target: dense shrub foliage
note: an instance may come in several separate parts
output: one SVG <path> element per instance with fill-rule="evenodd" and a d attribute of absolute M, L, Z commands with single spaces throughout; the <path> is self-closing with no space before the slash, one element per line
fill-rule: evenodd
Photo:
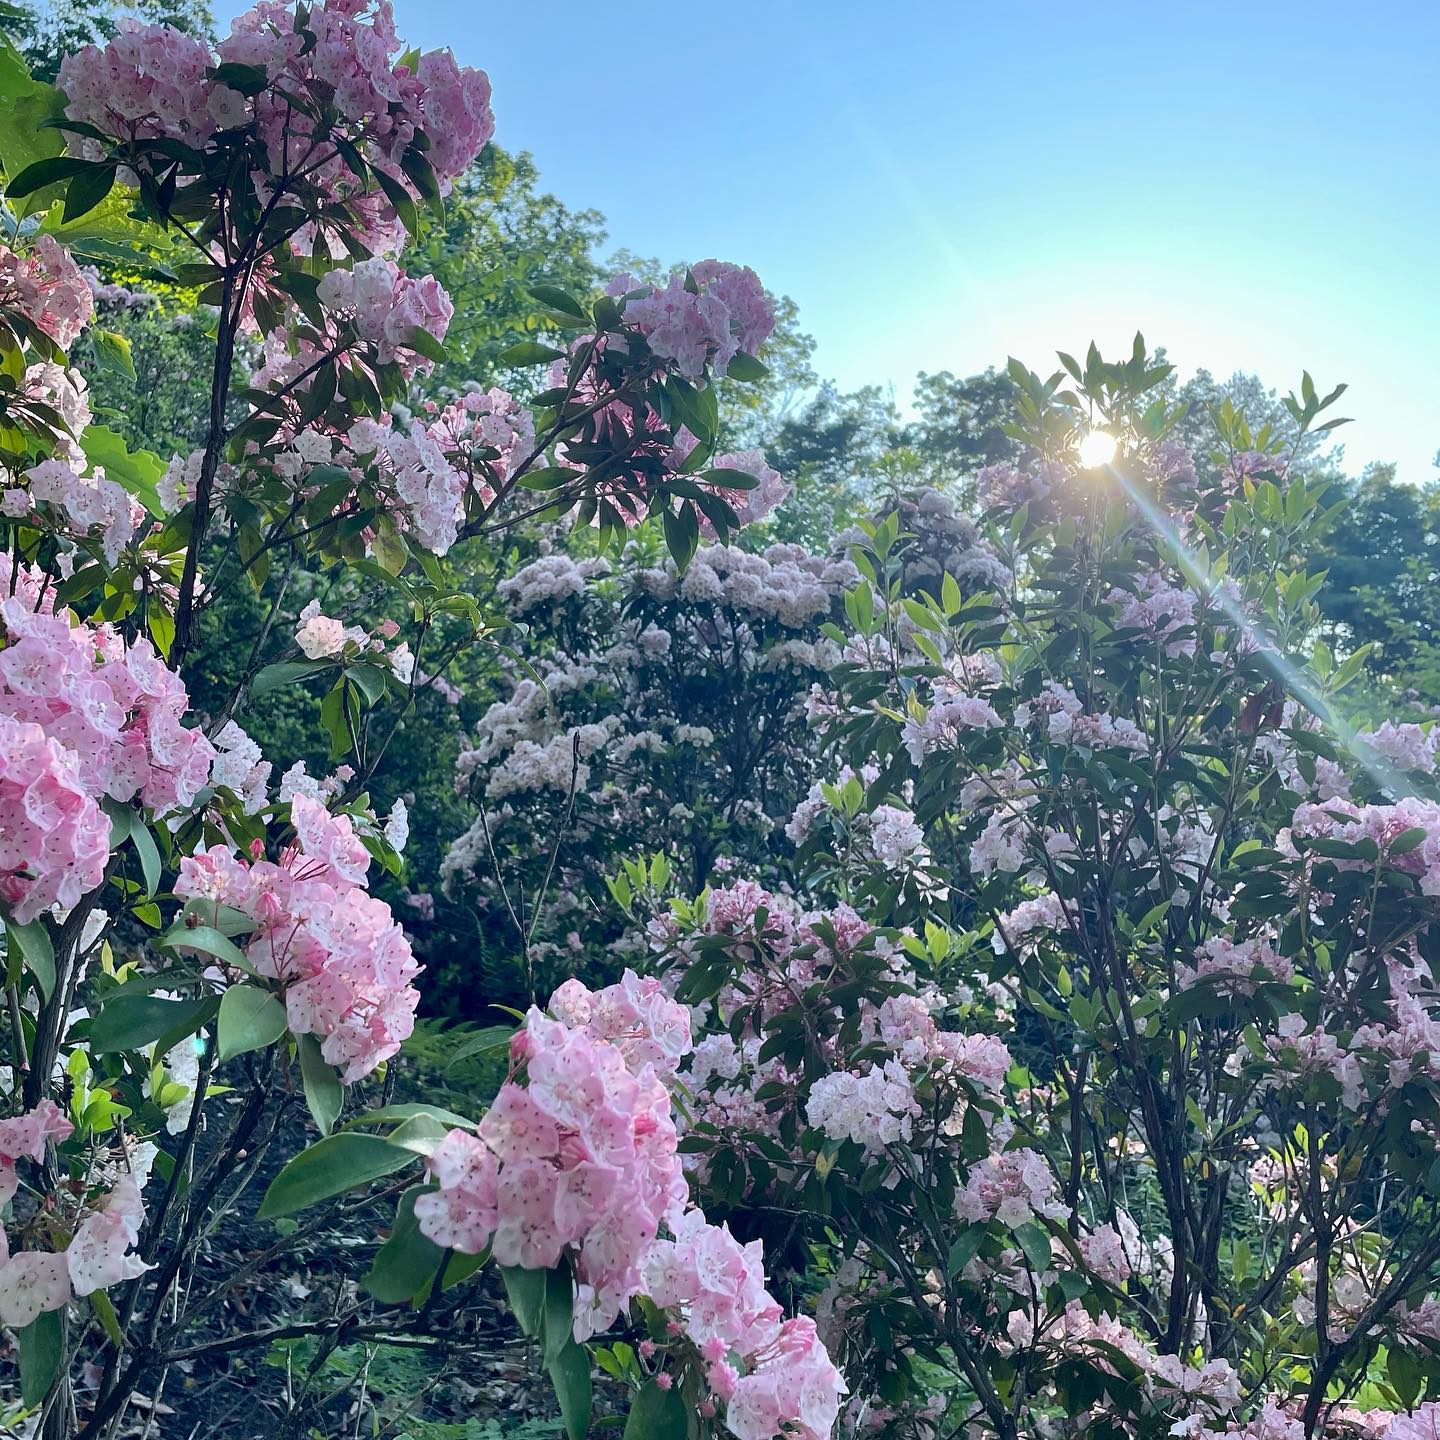
<path fill-rule="evenodd" d="M 12 1118 L 0 1122 L 0 1163 L 12 1220 L 0 1274 L 0 1318 L 17 1337 L 18 1405 L 46 1435 L 116 1435 L 137 1391 L 179 1360 L 267 1344 L 269 1333 L 214 1333 L 213 1310 L 238 1276 L 214 1273 L 206 1237 L 244 1199 L 299 1096 L 319 1136 L 271 1179 L 258 1215 L 283 1218 L 397 1172 L 426 1168 L 437 1187 L 409 1193 L 363 1298 L 348 1284 L 286 1335 L 351 1339 L 409 1329 L 435 1348 L 474 1346 L 459 1310 L 425 1310 L 397 1328 L 375 1306 L 405 1298 L 390 1249 L 429 1236 L 458 1256 L 492 1248 L 522 1322 L 540 1331 L 571 1435 L 587 1429 L 591 1388 L 580 1313 L 602 1327 L 633 1304 L 680 1313 L 683 1297 L 655 1299 L 658 1247 L 732 1256 L 744 1298 L 732 1325 L 689 1323 L 693 1344 L 734 1348 L 725 1414 L 756 1437 L 799 1423 L 828 1432 L 843 1385 L 806 1317 L 787 1317 L 765 1291 L 761 1256 L 708 1225 L 689 1199 L 666 1080 L 685 1047 L 689 1016 L 647 980 L 614 988 L 597 1018 L 529 1016 L 510 1051 L 527 1084 L 506 1083 L 475 1139 L 430 1105 L 389 1105 L 390 1063 L 413 1031 L 421 966 L 388 904 L 368 891 L 372 865 L 398 872 L 410 825 L 402 799 L 378 815 L 367 787 L 402 724 L 493 627 L 439 562 L 458 545 L 535 512 L 596 523 L 602 540 L 654 516 L 678 565 L 773 507 L 782 487 L 756 455 L 717 454 L 719 379 L 755 382 L 775 311 L 751 270 L 707 260 L 655 287 L 622 275 L 593 306 L 550 284 L 534 289 L 563 345 L 523 341 L 502 359 L 550 366 L 534 401 L 478 385 L 407 410 L 400 404 L 440 361 L 455 306 L 435 276 L 410 276 L 393 258 L 476 158 L 492 132 L 489 79 L 442 52 L 403 51 L 387 5 L 337 3 L 294 11 L 262 3 L 216 47 L 167 25 L 130 24 L 61 60 L 56 89 L 17 79 L 33 129 L 10 128 L 3 150 L 17 234 L 3 256 L 4 639 L 0 654 L 0 903 L 5 911 Z M 145 309 L 159 344 L 176 333 L 143 295 L 82 273 L 77 258 L 120 264 L 194 290 L 213 313 L 204 347 L 211 381 L 193 449 L 164 464 L 93 421 L 85 380 L 67 359 L 104 302 Z M 331 774 L 312 775 L 303 756 L 270 758 L 243 725 L 250 702 L 281 687 L 319 685 Z M 185 682 L 204 618 L 252 619 L 248 653 L 197 715 Z M 89 339 L 96 359 L 132 372 L 130 339 L 98 328 Z M 475 1267 L 440 1265 L 416 1281 L 433 1299 Z M 653 1382 L 643 1402 L 667 1414 L 689 1392 Z M 284 607 L 292 583 L 313 592 L 295 616 Z M 353 602 L 332 614 L 335 577 Z M 226 605 L 242 586 L 261 606 Z M 630 1038 L 643 1015 L 656 1044 Z"/>

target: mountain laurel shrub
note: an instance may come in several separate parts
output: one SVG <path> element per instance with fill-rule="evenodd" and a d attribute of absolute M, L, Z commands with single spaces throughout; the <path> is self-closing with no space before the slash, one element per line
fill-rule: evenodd
<path fill-rule="evenodd" d="M 1252 436 L 1234 413 L 1217 413 L 1213 449 L 1193 456 L 1172 438 L 1177 415 L 1150 395 L 1167 374 L 1138 343 L 1126 362 L 1073 361 L 1047 380 L 1014 365 L 1026 460 L 984 470 L 975 483 L 996 567 L 983 591 L 933 569 L 916 507 L 896 504 L 850 550 L 864 579 L 846 598 L 845 652 L 829 696 L 832 777 L 794 820 L 809 870 L 800 893 L 777 893 L 738 873 L 699 897 L 641 910 L 654 970 L 697 1019 L 686 1149 L 708 1212 L 764 1243 L 796 1292 L 812 1297 L 822 1337 L 848 1376 L 847 1423 L 860 1430 L 1017 1435 L 1415 1435 L 1435 1433 L 1437 1240 L 1440 836 L 1434 733 L 1413 724 L 1352 732 L 1336 702 L 1364 655 L 1337 663 L 1315 636 L 1317 585 L 1302 557 L 1327 515 L 1324 497 L 1291 462 L 1300 438 L 1335 424 L 1309 379 L 1289 402 L 1293 434 Z"/>
<path fill-rule="evenodd" d="M 680 1162 L 670 1079 L 688 1033 L 688 1012 L 634 976 L 555 1020 L 533 1009 L 510 1046 L 514 1070 L 476 1134 L 436 1105 L 391 1103 L 394 1058 L 413 1029 L 421 970 L 401 924 L 369 887 L 374 869 L 398 871 L 410 824 L 403 803 L 377 816 L 368 789 L 396 732 L 459 657 L 496 630 L 439 559 L 536 513 L 595 525 L 605 541 L 652 517 L 678 566 L 774 507 L 779 479 L 749 456 L 716 456 L 719 384 L 756 382 L 775 312 L 752 270 L 705 260 L 656 288 L 624 277 L 585 301 L 537 278 L 532 294 L 558 344 L 523 341 L 503 361 L 544 367 L 534 396 L 471 387 L 440 404 L 418 389 L 444 351 L 454 305 L 434 277 L 408 275 L 397 259 L 492 135 L 489 81 L 445 52 L 405 50 L 386 0 L 286 6 L 261 0 L 217 47 L 164 25 L 131 24 L 63 59 L 55 88 L 30 79 L 11 48 L 1 144 L 9 236 L 0 263 L 0 898 L 6 957 L 5 1119 L 0 1119 L 0 1322 L 14 1338 L 4 1420 L 44 1436 L 114 1437 L 170 1367 L 315 1338 L 317 1358 L 366 1339 L 464 1357 L 485 1345 L 472 1320 L 479 1250 L 503 1267 L 515 1314 L 542 1342 L 571 1437 L 588 1429 L 591 1365 L 580 1340 L 626 1307 L 645 1307 L 659 1336 L 728 1379 L 709 1404 L 739 1433 L 829 1432 L 844 1385 L 806 1317 L 788 1316 L 766 1290 L 762 1258 L 695 1210 Z M 166 461 L 93 421 L 85 378 L 68 360 L 83 335 L 96 364 L 131 368 L 127 338 L 93 324 L 100 266 L 197 292 L 210 317 L 197 447 Z M 238 1326 L 224 1298 L 306 1239 L 363 1216 L 388 1242 L 279 1330 Z M 315 777 L 244 729 L 251 704 L 284 685 L 316 688 L 334 772 Z M 202 617 L 221 617 L 236 590 L 259 598 L 258 621 L 214 713 L 194 714 L 186 687 Z M 639 1427 L 666 1425 L 692 1401 L 698 1372 L 662 1367 L 649 1351 L 631 1378 Z M 297 575 L 343 577 L 369 620 L 306 603 L 297 624 L 277 624 Z M 696 1317 L 660 1251 L 736 1281 L 730 1309 Z M 279 1238 L 217 1267 L 209 1237 L 237 1213 Z"/>

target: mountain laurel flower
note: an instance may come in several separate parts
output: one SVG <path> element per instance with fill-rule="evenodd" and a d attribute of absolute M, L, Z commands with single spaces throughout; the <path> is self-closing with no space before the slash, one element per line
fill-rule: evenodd
<path fill-rule="evenodd" d="M 76 757 L 78 783 L 98 801 L 103 795 L 125 804 L 136 798 L 159 814 L 190 803 L 208 783 L 215 748 L 200 730 L 181 723 L 190 703 L 183 681 L 167 667 L 146 638 L 127 640 L 115 626 L 78 621 L 68 610 L 54 610 L 53 595 L 38 572 L 22 568 L 0 604 L 0 627 L 8 643 L 0 653 L 0 716 L 35 725 Z M 0 569 L 7 581 L 10 575 L 8 558 Z"/>
<path fill-rule="evenodd" d="M 888 1145 L 908 1143 L 913 1133 L 913 1120 L 922 1113 L 909 1075 L 899 1061 L 891 1059 L 861 1075 L 841 1070 L 822 1076 L 812 1084 L 806 1104 L 806 1120 L 832 1139 L 850 1139 L 873 1154 L 882 1154 Z"/>
<path fill-rule="evenodd" d="M 134 1176 L 124 1175 L 99 1207 L 83 1218 L 64 1256 L 70 1280 L 76 1294 L 82 1297 L 141 1275 L 152 1267 L 131 1250 L 137 1244 L 144 1214 L 139 1187 Z"/>
<path fill-rule="evenodd" d="M 412 1031 L 419 996 L 412 983 L 421 970 L 389 906 L 362 889 L 370 857 L 347 815 L 330 815 L 320 800 L 302 791 L 295 793 L 290 805 L 298 843 L 284 851 L 278 863 L 259 858 L 248 864 L 221 844 L 181 859 L 176 895 L 212 900 L 242 911 L 256 923 L 246 947 L 247 960 L 266 978 L 276 981 L 283 995 L 290 1031 L 318 1037 L 323 1058 L 340 1069 L 344 1083 L 354 1083 L 395 1054 Z"/>
<path fill-rule="evenodd" d="M 407 373 L 429 369 L 433 363 L 414 350 L 413 339 L 417 331 L 427 332 L 436 342 L 444 339 L 454 308 L 446 292 L 432 276 L 410 277 L 392 261 L 379 256 L 356 262 L 351 269 L 336 268 L 327 272 L 318 284 L 317 299 L 326 310 L 349 318 L 359 339 L 375 347 L 379 364 L 400 360 Z"/>
<path fill-rule="evenodd" d="M 40 725 L 22 722 L 0 715 L 0 898 L 17 924 L 25 925 L 53 906 L 71 907 L 102 883 L 109 854 L 110 821 L 82 782 L 78 757 L 44 732 Z"/>
<path fill-rule="evenodd" d="M 724 376 L 737 352 L 756 356 L 775 326 L 775 313 L 756 274 L 748 268 L 708 259 L 691 268 L 695 289 L 689 288 L 686 275 L 677 271 L 663 288 L 651 288 L 627 299 L 623 312 L 625 324 L 642 334 L 654 355 L 673 363 L 681 374 L 695 380 L 701 377 L 708 362 L 715 376 Z M 630 277 L 621 277 L 609 287 L 625 286 Z"/>
<path fill-rule="evenodd" d="M 555 1265 L 567 1247 L 575 1248 L 578 1295 L 575 1326 L 581 1338 L 609 1324 L 640 1288 L 642 1262 L 666 1217 L 678 1221 L 688 1190 L 680 1165 L 668 1093 L 649 1063 L 633 1074 L 616 1045 L 531 1009 L 522 1030 L 526 1085 L 508 1081 L 478 1127 L 478 1138 L 448 1139 L 430 1163 L 438 1188 L 416 1201 L 422 1234 L 476 1254 L 488 1242 L 498 1264 L 541 1270 Z"/>
<path fill-rule="evenodd" d="M 1065 1208 L 1056 1195 L 1055 1180 L 1043 1157 L 1032 1149 L 1018 1149 L 988 1156 L 972 1168 L 964 1188 L 955 1203 L 959 1218 L 971 1223 L 983 1222 L 993 1218 L 1013 1230 L 1036 1216 L 1055 1219 L 1065 1216 Z"/>
<path fill-rule="evenodd" d="M 65 350 L 70 348 L 93 316 L 94 300 L 89 284 L 67 249 L 51 235 L 40 235 L 29 252 L 22 255 L 0 245 L 0 307 L 14 307 Z"/>

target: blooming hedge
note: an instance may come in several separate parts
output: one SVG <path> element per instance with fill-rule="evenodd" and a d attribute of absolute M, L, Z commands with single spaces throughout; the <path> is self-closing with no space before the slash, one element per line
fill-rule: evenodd
<path fill-rule="evenodd" d="M 48 1435 L 114 1436 L 138 1392 L 178 1360 L 268 1344 L 266 1331 L 212 1330 L 215 1303 L 239 1277 L 210 1270 L 205 1236 L 247 1196 L 299 1103 L 312 1137 L 268 1185 L 258 1219 L 294 1214 L 403 1170 L 421 1175 L 368 1282 L 294 1332 L 348 1338 L 405 1331 L 436 1347 L 471 1343 L 429 1306 L 395 1315 L 394 1246 L 411 1233 L 443 1257 L 493 1252 L 527 1327 L 540 1329 L 572 1437 L 588 1428 L 590 1365 L 577 1338 L 643 1304 L 733 1376 L 727 1403 L 748 1434 L 775 1434 L 797 1418 L 828 1432 L 842 1384 L 807 1320 L 789 1318 L 765 1292 L 761 1257 L 707 1224 L 688 1197 L 668 1084 L 689 1032 L 682 1012 L 643 981 L 595 997 L 605 1021 L 567 1023 L 533 1010 L 511 1049 L 516 1070 L 476 1132 L 448 1133 L 451 1111 L 389 1103 L 394 1058 L 413 1030 L 421 968 L 400 922 L 370 890 L 372 867 L 398 871 L 409 825 L 403 803 L 378 817 L 367 786 L 419 694 L 495 628 L 438 559 L 533 512 L 594 522 L 605 540 L 653 516 L 680 566 L 705 535 L 722 540 L 772 507 L 784 489 L 755 456 L 717 455 L 717 381 L 755 381 L 775 312 L 752 270 L 708 260 L 655 289 L 623 278 L 592 303 L 537 282 L 533 294 L 562 345 L 520 344 L 507 362 L 549 365 L 537 396 L 476 388 L 440 402 L 413 393 L 444 352 L 454 306 L 434 277 L 407 275 L 399 256 L 493 133 L 489 81 L 445 52 L 404 50 L 385 0 L 286 7 L 263 0 L 216 47 L 167 26 L 124 22 L 113 39 L 65 57 L 55 89 L 17 81 L 41 125 L 0 134 L 13 243 L 0 254 L 0 528 L 0 906 L 5 922 L 9 1030 L 0 1178 L 9 1212 L 0 1259 L 0 1320 L 18 1337 L 19 1385 L 8 1417 Z M 165 463 L 93 422 L 84 379 L 66 358 L 95 315 L 85 262 L 192 289 L 215 316 L 203 444 Z M 222 612 L 239 583 L 259 595 L 264 619 L 219 711 L 196 715 L 186 688 L 201 616 Z M 322 778 L 272 755 L 243 727 L 249 706 L 281 685 L 319 685 L 335 770 Z M 748 1296 L 742 1328 L 701 1327 L 681 1295 L 655 1300 L 662 1252 L 731 1254 Z M 360 626 L 311 603 L 292 636 L 277 624 L 292 577 L 334 575 L 394 617 Z M 668 1415 L 693 1383 L 660 1368 L 632 1378 L 642 1403 Z M 468 1282 L 473 1265 L 439 1265 L 421 1288 Z M 124 338 L 97 329 L 94 352 L 124 367 Z M 728 1336 L 739 1346 L 733 1363 L 711 1352 Z M 361 1194 L 360 1210 L 397 1192 Z"/>
<path fill-rule="evenodd" d="M 846 653 L 827 701 L 835 776 L 794 817 L 810 873 L 800 893 L 775 893 L 743 877 L 655 912 L 645 928 L 658 974 L 697 1019 L 699 1037 L 682 1075 L 695 1097 L 687 1148 L 706 1207 L 782 1254 L 816 1297 L 821 1335 L 849 1378 L 846 1422 L 861 1430 L 1059 1435 L 1430 1435 L 1436 1423 L 1436 1133 L 1440 996 L 1434 977 L 1440 819 L 1433 733 L 1415 724 L 1352 732 L 1334 702 L 1364 658 L 1337 663 L 1314 637 L 1316 585 L 1300 557 L 1325 510 L 1280 437 L 1252 437 L 1238 418 L 1221 414 L 1212 452 L 1193 456 L 1169 438 L 1177 414 L 1148 397 L 1166 373 L 1138 347 L 1128 362 L 1072 361 L 1048 380 L 1013 366 L 1029 460 L 978 477 L 995 564 L 977 589 L 934 567 L 915 501 L 900 500 L 850 550 L 865 578 L 847 599 Z M 1333 423 L 1308 378 L 1289 404 L 1297 436 Z M 1098 430 L 1119 442 L 1113 462 L 1087 466 L 1079 443 Z"/>

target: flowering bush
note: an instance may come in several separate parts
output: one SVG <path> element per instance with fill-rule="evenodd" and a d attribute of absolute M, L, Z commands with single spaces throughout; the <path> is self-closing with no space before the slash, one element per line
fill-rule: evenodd
<path fill-rule="evenodd" d="M 1290 467 L 1284 437 L 1256 443 L 1237 416 L 1222 415 L 1213 453 L 1193 459 L 1168 438 L 1176 415 L 1149 397 L 1167 372 L 1138 345 L 1125 364 L 1090 358 L 1045 381 L 1015 366 L 1027 461 L 981 477 L 987 569 L 931 564 L 932 535 L 912 503 L 867 526 L 851 552 L 864 578 L 847 596 L 847 650 L 826 700 L 834 770 L 792 821 L 810 865 L 798 895 L 735 879 L 651 917 L 644 933 L 666 990 L 690 1005 L 697 1041 L 679 1076 L 695 1096 L 685 1145 L 703 1203 L 744 1238 L 762 1238 L 814 1298 L 819 1331 L 850 1380 L 845 1422 L 859 1431 L 1071 1435 L 1406 1435 L 1434 1424 L 1437 1127 L 1434 738 L 1419 725 L 1352 733 L 1333 703 L 1364 659 L 1337 664 L 1315 636 L 1315 578 L 1299 558 L 1322 512 L 1320 492 Z M 1289 404 L 1297 437 L 1332 423 L 1308 378 Z M 1115 434 L 1115 462 L 1087 468 L 1077 447 L 1091 427 Z"/>
<path fill-rule="evenodd" d="M 529 969 L 553 985 L 622 936 L 604 882 L 616 854 L 662 851 L 690 894 L 705 886 L 715 860 L 750 856 L 781 873 L 789 863 L 784 826 L 816 774 L 805 722 L 808 698 L 840 656 L 840 647 L 821 632 L 841 614 L 841 595 L 859 576 L 851 563 L 780 544 L 753 551 L 702 543 L 682 574 L 644 534 L 631 540 L 614 564 L 604 555 L 551 547 L 498 584 L 507 614 L 529 630 L 532 673 L 516 676 L 509 693 L 486 709 L 459 757 L 457 785 L 482 811 L 446 854 L 436 926 L 417 927 L 438 955 L 459 945 L 440 938 L 476 905 L 482 908 L 487 953 L 522 956 Z M 500 973 L 488 988 L 495 998 L 512 998 Z M 527 917 L 518 931 L 506 897 Z"/>
<path fill-rule="evenodd" d="M 395 914 L 370 889 L 372 867 L 398 873 L 410 823 L 404 802 L 377 816 L 368 787 L 396 730 L 459 655 L 493 630 L 438 557 L 537 508 L 553 520 L 576 510 L 608 535 L 655 515 L 677 563 L 775 504 L 778 479 L 753 456 L 716 456 L 717 380 L 755 381 L 774 314 L 752 271 L 706 261 L 659 294 L 626 284 L 590 303 L 543 284 L 534 291 L 565 348 L 525 342 L 507 362 L 556 366 L 537 398 L 474 387 L 440 404 L 410 392 L 444 354 L 453 305 L 434 277 L 407 275 L 399 256 L 491 136 L 490 81 L 444 52 L 405 51 L 386 0 L 340 0 L 292 9 L 263 0 L 218 44 L 135 21 L 62 61 L 56 89 L 17 79 L 48 120 L 36 131 L 7 107 L 5 197 L 16 222 L 0 255 L 0 883 L 8 1022 L 0 1126 L 0 1322 L 13 1333 L 19 1368 L 0 1379 L 4 1421 L 43 1436 L 114 1437 L 137 1400 L 177 1363 L 270 1346 L 274 1334 L 216 1317 L 224 1298 L 286 1246 L 219 1264 L 210 1237 L 265 1179 L 259 1224 L 344 1197 L 357 1215 L 392 1194 L 372 1182 L 423 1165 L 436 1182 L 410 1194 L 362 1294 L 349 1274 L 290 1333 L 332 1347 L 368 1334 L 473 1349 L 464 1307 L 399 1309 L 393 1262 L 409 1237 L 447 1259 L 415 1287 L 440 1290 L 470 1279 L 461 1257 L 493 1250 L 527 1328 L 540 1328 L 572 1438 L 588 1427 L 590 1361 L 579 1340 L 644 1306 L 660 1249 L 706 1231 L 680 1167 L 670 1085 L 689 1040 L 684 1014 L 649 981 L 531 1011 L 514 1049 L 515 1073 L 479 1126 L 427 1104 L 393 1106 L 394 1058 L 413 1029 L 421 967 Z M 82 271 L 67 242 L 88 261 L 195 289 L 215 319 L 200 444 L 166 462 L 93 422 L 86 385 L 66 354 L 81 339 L 108 365 L 129 363 L 123 336 L 94 330 L 92 285 L 112 304 L 129 290 Z M 740 1279 L 758 1307 L 743 1331 L 706 1330 L 703 1361 L 689 1292 L 664 1301 L 675 1318 L 627 1379 L 645 1406 L 674 1407 L 703 1384 L 756 1437 L 799 1423 L 828 1431 L 843 1384 L 809 1327 L 766 1297 L 759 1253 L 748 1250 Z M 317 778 L 246 731 L 250 706 L 281 686 L 319 683 L 334 772 Z M 230 613 L 237 584 L 259 597 L 248 661 L 203 715 L 190 702 L 200 617 Z M 370 596 L 365 624 L 315 599 L 290 630 L 284 597 L 296 578 Z"/>

